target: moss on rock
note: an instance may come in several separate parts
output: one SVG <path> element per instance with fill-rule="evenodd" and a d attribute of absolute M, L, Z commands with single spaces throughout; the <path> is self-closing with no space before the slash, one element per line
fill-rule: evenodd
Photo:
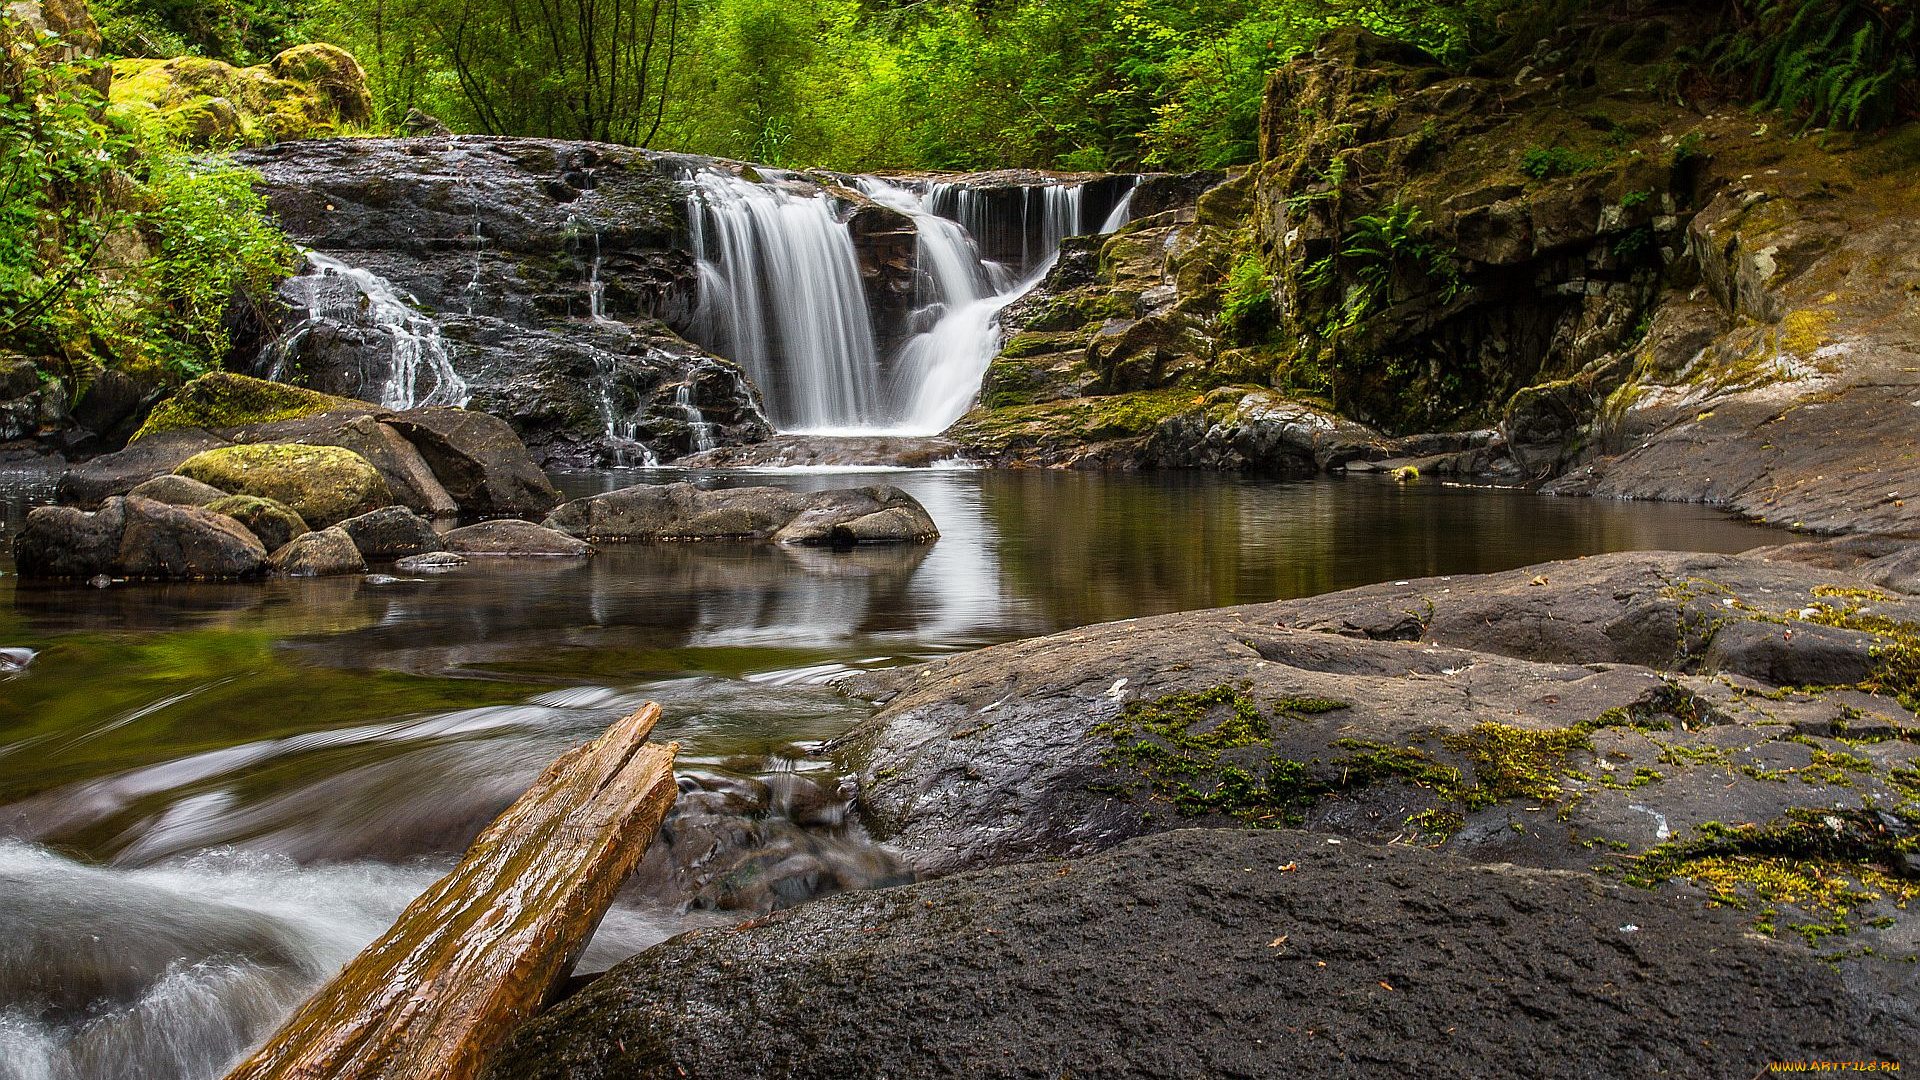
<path fill-rule="evenodd" d="M 261 443 L 232 446 L 202 452 L 182 463 L 175 472 L 236 493 L 277 500 L 311 526 L 324 527 L 394 502 L 384 478 L 364 457 L 340 447 Z"/>
<path fill-rule="evenodd" d="M 356 407 L 372 410 L 373 406 L 307 389 L 220 371 L 196 379 L 181 387 L 172 397 L 156 406 L 134 439 L 182 428 L 225 428 L 295 419 L 336 409 Z"/>
<path fill-rule="evenodd" d="M 285 51 L 265 65 L 240 69 L 216 60 L 186 55 L 165 60 L 135 59 L 115 61 L 109 99 L 114 109 L 122 114 L 153 113 L 175 135 L 199 146 L 263 143 L 340 134 L 372 120 L 371 94 L 365 73 L 352 55 L 334 45 L 311 43 Z"/>

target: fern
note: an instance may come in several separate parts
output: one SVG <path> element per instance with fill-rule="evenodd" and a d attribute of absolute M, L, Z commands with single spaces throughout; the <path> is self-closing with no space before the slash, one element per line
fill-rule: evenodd
<path fill-rule="evenodd" d="M 1869 129 L 1888 125 L 1913 110 L 1903 108 L 1920 76 L 1920 11 L 1910 4 L 1892 4 L 1874 0 L 1756 0 L 1750 5 L 1751 23 L 1722 42 L 1716 67 L 1721 74 L 1751 72 L 1750 90 L 1758 106 L 1779 110 L 1800 119 L 1802 129 L 1817 127 Z"/>

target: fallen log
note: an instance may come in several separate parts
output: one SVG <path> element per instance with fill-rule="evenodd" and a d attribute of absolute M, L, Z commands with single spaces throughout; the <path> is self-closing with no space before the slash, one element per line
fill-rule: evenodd
<path fill-rule="evenodd" d="M 408 907 L 388 930 L 302 1005 L 267 1043 L 227 1075 L 227 1080 L 462 1080 L 477 1075 L 486 1058 L 514 1025 L 535 1013 L 572 968 L 621 884 L 639 861 L 678 793 L 672 768 L 678 745 L 646 743 L 660 708 L 650 703 L 615 724 L 597 740 L 567 752 L 545 770 L 531 788 L 477 838 L 460 864 Z"/>

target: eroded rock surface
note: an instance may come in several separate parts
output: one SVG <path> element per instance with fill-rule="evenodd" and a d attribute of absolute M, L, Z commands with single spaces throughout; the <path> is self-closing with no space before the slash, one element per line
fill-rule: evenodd
<path fill-rule="evenodd" d="M 699 930 L 647 951 L 516 1033 L 487 1073 L 495 1080 L 718 1077 L 1027 1077 L 1480 1075 L 1489 1061 L 1520 1077 L 1609 1077 L 1677 1072 L 1738 1076 L 1782 1057 L 1910 1057 L 1920 1043 L 1852 998 L 1834 970 L 1743 930 L 1737 916 L 1576 874 L 1476 864 L 1408 847 L 1341 842 L 1302 832 L 1214 831 L 1166 833 L 1084 859 L 1013 865 L 890 890 L 832 897 L 736 930 Z"/>

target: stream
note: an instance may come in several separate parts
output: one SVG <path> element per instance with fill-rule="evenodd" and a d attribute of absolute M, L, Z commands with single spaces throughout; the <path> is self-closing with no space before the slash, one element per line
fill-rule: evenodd
<path fill-rule="evenodd" d="M 868 714 L 831 687 L 836 676 L 1104 620 L 1325 592 L 1380 580 L 1493 571 L 1544 560 L 1624 549 L 1746 550 L 1782 535 L 1700 507 L 1549 498 L 1519 492 L 1362 478 L 1275 482 L 1206 475 L 1125 475 L 940 469 L 907 471 L 575 472 L 555 477 L 568 498 L 641 482 L 772 483 L 806 489 L 888 481 L 920 498 L 944 533 L 931 547 L 835 552 L 754 545 L 610 546 L 590 560 L 495 560 L 441 575 L 85 588 L 21 583 L 0 557 L 0 1079 L 214 1077 L 394 918 L 553 757 L 649 699 L 665 709 L 656 738 L 681 740 L 681 804 L 589 948 L 581 970 L 595 971 L 688 927 L 729 923 L 830 892 L 907 881 L 911 873 L 865 833 L 831 764 L 809 753 Z M 52 488 L 43 475 L 0 473 L 0 541 Z"/>

